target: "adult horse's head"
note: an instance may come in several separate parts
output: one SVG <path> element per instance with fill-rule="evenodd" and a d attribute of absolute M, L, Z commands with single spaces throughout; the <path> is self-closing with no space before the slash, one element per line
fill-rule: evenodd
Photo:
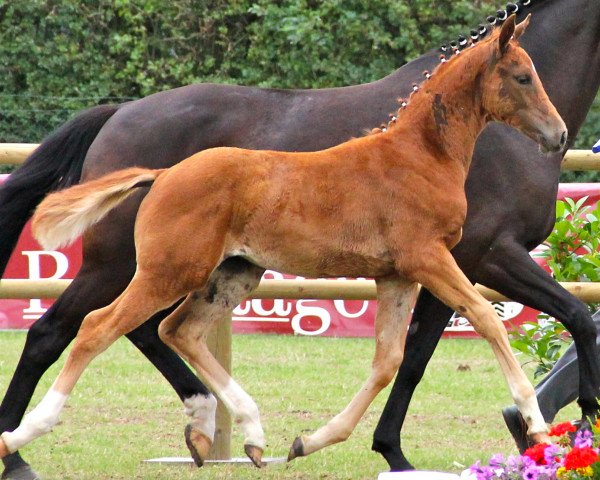
<path fill-rule="evenodd" d="M 498 34 L 493 36 L 491 40 L 494 51 L 489 67 L 483 77 L 483 104 L 487 114 L 495 120 L 503 121 L 519 130 L 539 144 L 543 152 L 558 152 L 565 148 L 567 140 L 567 130 L 566 125 L 549 99 L 538 76 L 532 61 L 526 52 L 518 45 L 518 40 L 529 24 L 529 15 L 521 24 L 515 25 L 515 15 L 512 15 L 502 26 Z"/>

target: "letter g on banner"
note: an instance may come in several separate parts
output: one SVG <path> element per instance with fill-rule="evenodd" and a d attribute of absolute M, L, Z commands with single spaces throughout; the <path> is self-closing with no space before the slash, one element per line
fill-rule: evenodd
<path fill-rule="evenodd" d="M 291 318 L 291 326 L 295 334 L 311 336 L 321 335 L 323 333 L 331 326 L 331 317 L 328 311 L 324 308 L 317 305 L 307 305 L 311 302 L 318 302 L 318 300 L 308 300 L 298 300 L 296 303 L 296 307 L 297 313 Z M 303 319 L 308 317 L 316 317 L 320 319 L 322 325 L 316 330 L 305 330 L 301 324 Z"/>

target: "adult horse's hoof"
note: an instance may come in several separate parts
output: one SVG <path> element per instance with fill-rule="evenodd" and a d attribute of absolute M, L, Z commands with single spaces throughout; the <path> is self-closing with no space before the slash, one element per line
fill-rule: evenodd
<path fill-rule="evenodd" d="M 287 460 L 288 462 L 292 460 L 297 457 L 305 456 L 304 449 L 304 444 L 302 439 L 299 435 L 294 441 L 289 451 Z"/>
<path fill-rule="evenodd" d="M 3 480 L 41 480 L 41 477 L 28 465 L 25 465 L 12 469 L 9 471 L 5 470 L 0 478 Z"/>
<path fill-rule="evenodd" d="M 244 448 L 246 454 L 257 468 L 261 468 L 263 466 L 262 457 L 263 451 L 260 447 L 246 444 Z"/>
<path fill-rule="evenodd" d="M 198 430 L 194 428 L 192 424 L 188 424 L 185 429 L 185 436 L 186 444 L 196 465 L 201 468 L 204 462 L 207 458 L 213 442 L 204 434 Z"/>
<path fill-rule="evenodd" d="M 502 410 L 502 414 L 505 422 L 517 446 L 520 453 L 522 453 L 532 445 L 527 435 L 527 425 L 518 410 L 516 406 L 507 407 Z"/>

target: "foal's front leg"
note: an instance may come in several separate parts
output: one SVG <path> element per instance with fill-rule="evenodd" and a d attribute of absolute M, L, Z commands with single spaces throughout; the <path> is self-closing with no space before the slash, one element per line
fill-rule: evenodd
<path fill-rule="evenodd" d="M 368 379 L 346 408 L 332 419 L 324 426 L 311 435 L 303 435 L 295 439 L 288 456 L 288 461 L 300 456 L 305 456 L 329 445 L 344 441 L 348 438 L 369 406 L 380 391 L 388 385 L 396 373 L 402 361 L 407 330 L 408 318 L 414 302 L 418 284 L 403 280 L 396 276 L 377 280 L 377 295 L 378 307 L 375 325 L 376 347 L 374 358 L 372 364 L 372 372 Z"/>
<path fill-rule="evenodd" d="M 508 384 L 513 399 L 528 426 L 528 433 L 535 443 L 549 442 L 548 430 L 539 408 L 533 387 L 523 372 L 510 347 L 506 330 L 493 308 L 477 291 L 457 265 L 449 251 L 443 246 L 427 250 L 430 254 L 425 258 L 420 258 L 418 268 L 414 269 L 416 279 L 435 296 L 469 320 L 476 332 L 490 344 Z"/>

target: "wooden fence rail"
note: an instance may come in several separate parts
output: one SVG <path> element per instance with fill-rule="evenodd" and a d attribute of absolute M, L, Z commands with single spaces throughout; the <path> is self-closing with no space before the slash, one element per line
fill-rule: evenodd
<path fill-rule="evenodd" d="M 561 167 L 562 170 L 600 170 L 600 154 L 594 154 L 589 150 L 569 150 L 566 155 Z M 18 165 L 24 162 L 24 161 L 39 144 L 19 143 L 5 143 L 0 145 L 0 164 L 11 165 Z"/>
<path fill-rule="evenodd" d="M 260 299 L 305 299 L 344 300 L 376 300 L 376 288 L 374 280 L 329 280 L 325 279 L 303 280 L 267 280 L 262 280 L 256 291 L 251 294 L 251 298 Z M 0 281 L 0 299 L 19 299 L 42 298 L 48 299 L 57 298 L 67 288 L 71 281 L 67 279 L 43 280 L 5 279 Z M 564 282 L 560 285 L 585 303 L 600 302 L 600 283 L 586 282 Z M 496 302 L 511 300 L 495 291 L 477 283 L 476 288 L 487 300 Z"/>

